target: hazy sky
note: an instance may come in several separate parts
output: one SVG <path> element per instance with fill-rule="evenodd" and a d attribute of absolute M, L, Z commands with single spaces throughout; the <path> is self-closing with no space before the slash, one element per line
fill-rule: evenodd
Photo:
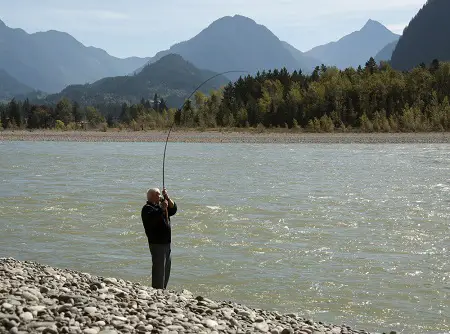
<path fill-rule="evenodd" d="M 175 43 L 191 38 L 215 20 L 223 16 L 239 14 L 250 17 L 257 22 L 266 26 L 281 39 L 287 41 L 302 51 L 306 51 L 315 46 L 336 40 L 348 33 L 360 29 L 369 18 L 380 22 L 396 33 L 401 33 L 404 27 L 423 5 L 427 0 L 233 0 L 194 0 L 188 1 L 174 0 L 0 0 L 0 18 L 10 27 L 23 29 L 29 33 L 53 29 L 68 32 L 85 45 L 100 47 L 117 57 L 136 56 L 152 56 L 158 51 L 166 49 Z"/>

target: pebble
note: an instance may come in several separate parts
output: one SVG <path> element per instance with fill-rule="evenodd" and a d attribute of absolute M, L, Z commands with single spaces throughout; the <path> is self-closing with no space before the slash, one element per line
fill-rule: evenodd
<path fill-rule="evenodd" d="M 85 307 L 84 309 L 84 313 L 85 312 L 89 314 L 94 313 L 98 310 L 97 309 L 96 307 Z"/>
<path fill-rule="evenodd" d="M 3 308 L 7 310 L 9 310 L 13 309 L 13 305 L 9 303 L 6 302 L 2 304 L 2 308 Z"/>
<path fill-rule="evenodd" d="M 83 331 L 84 334 L 96 334 L 100 331 L 98 329 L 92 328 L 85 328 Z"/>
<path fill-rule="evenodd" d="M 250 308 L 236 303 L 214 301 L 202 296 L 194 296 L 192 292 L 185 290 L 178 292 L 157 290 L 143 285 L 111 277 L 104 278 L 71 270 L 55 268 L 34 262 L 24 262 L 9 258 L 0 258 L 0 332 L 10 333 L 75 334 L 163 333 L 220 333 L 237 334 L 256 333 L 289 334 L 360 334 L 368 332 L 351 330 L 351 327 L 327 325 L 303 319 L 297 314 L 283 314 Z"/>
<path fill-rule="evenodd" d="M 260 331 L 263 332 L 268 332 L 269 328 L 268 324 L 264 322 L 259 322 L 254 324 L 254 328 L 255 328 Z"/>
<path fill-rule="evenodd" d="M 205 325 L 210 328 L 213 329 L 217 328 L 218 327 L 218 323 L 215 321 L 210 319 L 206 319 L 205 321 Z"/>
<path fill-rule="evenodd" d="M 23 321 L 27 322 L 33 320 L 33 316 L 31 312 L 25 312 L 21 314 L 20 317 Z"/>

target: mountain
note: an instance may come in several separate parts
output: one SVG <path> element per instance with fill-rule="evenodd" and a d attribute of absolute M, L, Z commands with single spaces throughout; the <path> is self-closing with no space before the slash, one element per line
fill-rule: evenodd
<path fill-rule="evenodd" d="M 133 57 L 124 59 L 113 57 L 103 50 L 97 48 L 85 46 L 67 33 L 52 30 L 45 32 L 40 32 L 29 34 L 21 29 L 14 29 L 7 27 L 0 19 L 0 68 L 7 70 L 10 75 L 32 88 L 48 92 L 57 92 L 71 84 L 82 84 L 100 79 L 107 76 L 123 75 L 146 63 L 149 59 Z"/>
<path fill-rule="evenodd" d="M 446 0 L 429 0 L 420 10 L 405 29 L 392 56 L 392 65 L 395 69 L 404 70 L 408 70 L 422 63 L 429 64 L 435 59 L 442 61 L 450 61 L 450 45 L 447 38 L 450 34 L 450 21 L 447 16 L 450 12 L 450 1 Z"/>
<path fill-rule="evenodd" d="M 150 60 L 153 62 L 170 53 L 178 54 L 198 68 L 211 70 L 218 73 L 230 70 L 243 70 L 254 74 L 259 71 L 285 67 L 289 70 L 297 70 L 301 69 L 307 72 L 312 72 L 312 67 L 309 59 L 299 54 L 295 57 L 269 29 L 244 16 L 237 15 L 233 16 L 226 16 L 215 21 L 191 39 L 174 45 L 170 49 L 159 52 Z M 227 76 L 233 79 L 238 78 L 239 74 Z"/>
<path fill-rule="evenodd" d="M 381 61 L 390 61 L 394 50 L 398 42 L 399 41 L 395 41 L 388 44 L 382 49 L 378 52 L 374 59 L 378 63 Z"/>
<path fill-rule="evenodd" d="M 282 40 L 282 44 L 291 54 L 300 64 L 302 64 L 305 69 L 310 70 L 314 69 L 316 66 L 320 66 L 321 65 L 321 61 L 317 59 L 308 56 L 303 52 L 300 51 L 288 43 Z"/>
<path fill-rule="evenodd" d="M 79 85 L 71 85 L 58 94 L 51 95 L 46 98 L 47 102 L 55 102 L 64 97 L 74 100 L 83 105 L 94 105 L 98 103 L 109 103 L 120 104 L 125 102 L 136 103 L 143 98 L 152 100 L 156 92 L 159 97 L 164 99 L 169 107 L 178 107 L 187 97 L 192 91 L 204 81 L 216 74 L 207 70 L 200 70 L 180 56 L 173 54 L 169 54 L 156 62 L 145 66 L 142 71 L 132 76 L 121 76 L 104 78 L 91 84 Z M 227 78 L 219 75 L 204 85 L 200 90 L 205 93 L 209 93 L 212 89 L 216 90 L 230 82 Z"/>
<path fill-rule="evenodd" d="M 362 29 L 345 36 L 337 41 L 316 47 L 304 54 L 310 57 L 320 59 L 325 65 L 332 66 L 336 66 L 341 69 L 352 67 L 364 66 L 371 57 L 375 57 L 378 52 L 389 43 L 393 42 L 398 40 L 400 36 L 393 33 L 380 23 L 369 19 Z"/>
<path fill-rule="evenodd" d="M 33 89 L 20 82 L 14 78 L 7 72 L 3 69 L 0 69 L 0 100 L 8 100 L 18 95 L 25 94 L 29 93 L 33 91 Z"/>

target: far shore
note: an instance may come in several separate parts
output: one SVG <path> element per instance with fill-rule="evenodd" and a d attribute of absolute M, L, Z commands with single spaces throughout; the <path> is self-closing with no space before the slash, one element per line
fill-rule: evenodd
<path fill-rule="evenodd" d="M 391 133 L 318 133 L 296 132 L 285 130 L 267 130 L 260 132 L 250 130 L 230 129 L 211 129 L 203 131 L 195 129 L 178 129 L 174 128 L 169 137 L 169 142 L 212 143 L 331 143 L 354 144 L 405 143 L 450 143 L 450 132 Z M 27 130 L 8 130 L 0 131 L 0 141 L 49 141 L 84 142 L 166 142 L 168 130 L 135 131 L 127 130 L 109 130 L 105 132 L 99 131 L 85 131 Z"/>

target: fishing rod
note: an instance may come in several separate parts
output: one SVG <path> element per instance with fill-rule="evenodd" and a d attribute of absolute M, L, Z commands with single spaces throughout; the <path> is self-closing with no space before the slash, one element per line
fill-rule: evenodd
<path fill-rule="evenodd" d="M 230 73 L 249 73 L 248 71 L 236 70 L 229 70 L 231 71 L 227 71 L 220 73 L 216 74 L 203 82 L 191 93 L 187 99 L 185 99 L 181 106 L 176 110 L 181 112 L 181 110 L 184 106 L 186 103 L 196 92 L 199 89 L 205 84 L 209 81 L 221 75 L 227 74 Z M 175 118 L 170 128 L 166 139 L 163 158 L 163 190 L 165 187 L 165 159 L 168 140 L 173 127 L 175 123 Z"/>

